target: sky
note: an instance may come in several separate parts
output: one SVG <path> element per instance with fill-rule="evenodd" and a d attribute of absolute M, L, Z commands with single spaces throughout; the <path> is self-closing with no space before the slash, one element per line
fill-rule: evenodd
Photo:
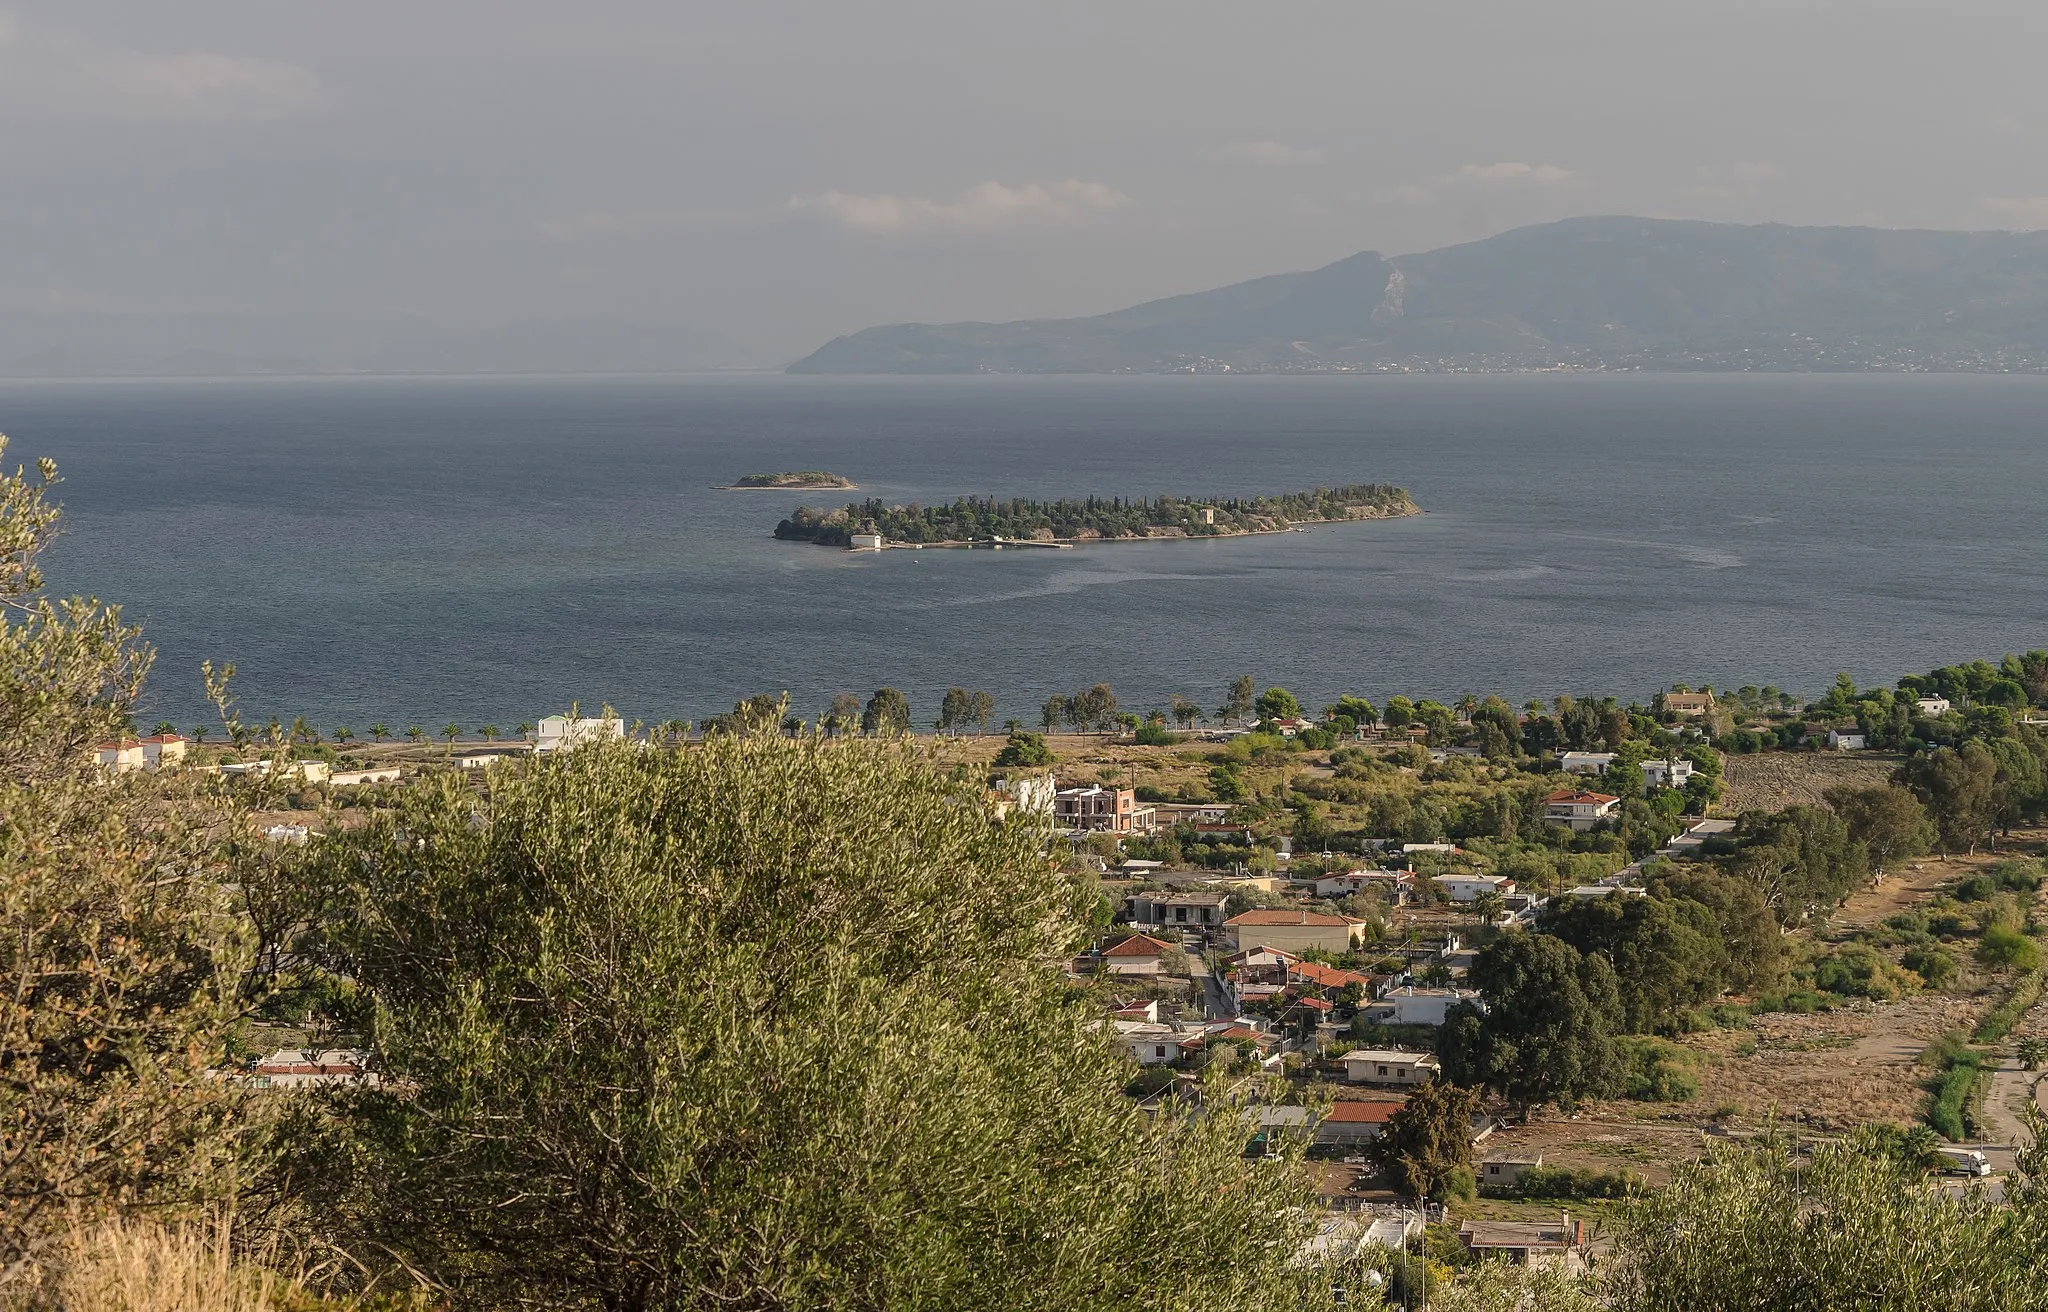
<path fill-rule="evenodd" d="M 1405 0 L 1270 0 L 1257 4 L 1180 0 L 356 0 L 0 0 L 0 372 L 123 370 L 184 351 L 247 368 L 774 368 L 839 334 L 875 323 L 1076 315 L 1334 260 L 1359 251 L 1415 252 L 1574 214 L 1624 213 L 1753 222 L 2013 229 L 2048 227 L 2048 6 L 2037 0 Z"/>

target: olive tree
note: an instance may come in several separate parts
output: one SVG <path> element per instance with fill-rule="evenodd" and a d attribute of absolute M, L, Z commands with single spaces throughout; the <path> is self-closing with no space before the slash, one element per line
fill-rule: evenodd
<path fill-rule="evenodd" d="M 35 471 L 0 472 L 0 1272 L 35 1252 L 55 1227 L 112 1204 L 172 1202 L 231 1187 L 242 1101 L 236 1087 L 207 1073 L 223 1059 L 249 945 L 224 881 L 221 840 L 239 816 L 192 777 L 104 773 L 94 746 L 124 731 L 152 657 L 114 607 L 44 596 L 37 560 L 58 528 L 54 466 L 43 461 Z"/>
<path fill-rule="evenodd" d="M 1071 993 L 1057 964 L 1080 945 L 1090 892 L 1054 867 L 1038 828 L 995 823 L 979 799 L 901 741 L 719 737 L 686 754 L 600 743 L 557 755 L 476 795 L 455 778 L 429 781 L 364 830 L 316 851 L 311 877 L 355 891 L 320 952 L 359 995 L 385 1083 L 343 1095 L 336 1142 L 310 1145 L 296 1177 L 317 1183 L 311 1210 L 354 1255 L 382 1254 L 447 1286 L 458 1308 L 1289 1308 L 1325 1306 L 1330 1276 L 1295 1264 L 1310 1191 L 1297 1169 L 1243 1160 L 1252 1127 L 1229 1089 L 1213 1086 L 1202 1116 L 1144 1115 L 1120 1093 L 1133 1072 L 1105 1034 L 1098 1006 Z"/>

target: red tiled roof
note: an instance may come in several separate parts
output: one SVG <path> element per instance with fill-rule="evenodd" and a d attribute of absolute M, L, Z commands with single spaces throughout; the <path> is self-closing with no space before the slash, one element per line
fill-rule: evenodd
<path fill-rule="evenodd" d="M 1360 973 L 1326 966 L 1317 963 L 1303 962 L 1291 967 L 1289 973 L 1295 979 L 1325 987 L 1340 988 L 1355 982 L 1362 987 L 1370 987 L 1371 977 Z"/>
<path fill-rule="evenodd" d="M 143 742 L 161 744 L 175 742 L 182 742 L 189 741 L 181 735 L 171 733 L 169 734 L 158 734 L 142 740 Z"/>
<path fill-rule="evenodd" d="M 101 742 L 96 745 L 96 750 L 125 750 L 135 748 L 141 745 L 139 740 L 132 738 L 125 738 L 118 740 L 109 740 Z"/>
<path fill-rule="evenodd" d="M 1333 1104 L 1326 1120 L 1330 1122 L 1345 1124 L 1386 1124 L 1393 1114 L 1402 1108 L 1404 1102 L 1349 1100 L 1340 1100 Z"/>
<path fill-rule="evenodd" d="M 1602 805 L 1620 800 L 1613 796 L 1595 792 L 1561 790 L 1545 797 L 1546 804 L 1559 804 L 1564 803 Z"/>
<path fill-rule="evenodd" d="M 1340 927 L 1362 922 L 1347 917 L 1304 911 L 1276 909 L 1259 909 L 1246 911 L 1226 921 L 1228 926 L 1297 926 Z"/>
<path fill-rule="evenodd" d="M 1161 955 L 1170 945 L 1142 934 L 1135 934 L 1104 950 L 1103 956 L 1152 957 Z"/>

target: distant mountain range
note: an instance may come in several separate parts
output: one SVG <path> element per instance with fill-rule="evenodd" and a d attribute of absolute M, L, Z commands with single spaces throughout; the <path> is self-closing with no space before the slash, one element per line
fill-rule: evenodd
<path fill-rule="evenodd" d="M 2048 233 L 1962 232 L 1801 227 L 1599 217 L 1522 228 L 1485 240 L 1392 259 L 1368 251 L 1312 271 L 1276 275 L 1087 318 L 875 327 L 841 337 L 789 367 L 793 373 L 1160 372 L 1319 372 L 1574 367 L 1685 370 L 1822 370 L 2048 371 Z"/>

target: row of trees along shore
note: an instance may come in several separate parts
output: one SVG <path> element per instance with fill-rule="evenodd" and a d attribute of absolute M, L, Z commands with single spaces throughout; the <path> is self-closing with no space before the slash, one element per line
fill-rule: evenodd
<path fill-rule="evenodd" d="M 911 543 L 987 542 L 996 538 L 1053 540 L 1104 539 L 1169 535 L 1199 537 L 1279 530 L 1302 523 L 1415 514 L 1417 508 L 1406 490 L 1385 484 L 1354 484 L 1273 496 L 1200 500 L 1167 496 L 1144 499 L 1097 497 L 1051 501 L 965 497 L 939 505 L 893 505 L 873 498 L 828 511 L 801 506 L 775 527 L 776 538 L 848 547 L 855 532 L 877 532 L 891 541 Z"/>
<path fill-rule="evenodd" d="M 1307 1256 L 1321 1219 L 1299 1145 L 1248 1161 L 1258 1102 L 1286 1092 L 1267 1077 L 1207 1077 L 1202 1102 L 1142 1110 L 1122 1094 L 1129 1067 L 1101 1028 L 1102 997 L 1056 967 L 1087 940 L 1092 891 L 1026 826 L 991 824 L 975 788 L 896 738 L 729 732 L 674 752 L 598 742 L 480 780 L 451 771 L 420 777 L 306 845 L 263 842 L 257 818 L 278 809 L 285 771 L 234 782 L 192 770 L 106 776 L 92 750 L 133 715 L 152 655 L 116 609 L 44 596 L 36 563 L 58 527 L 49 465 L 0 478 L 0 1305 L 71 1312 L 397 1312 L 959 1309 L 1316 1312 L 1407 1297 L 1389 1254 Z M 2025 1154 L 2001 1201 L 1934 1190 L 1888 1140 L 1868 1135 L 1804 1158 L 1771 1136 L 1717 1147 L 1660 1191 L 1622 1206 L 1599 1274 L 1586 1281 L 1415 1258 L 1437 1310 L 2044 1309 L 2048 1182 L 2039 1152 Z M 364 1046 L 377 1079 L 298 1091 L 260 1088 L 234 1075 L 287 1034 Z M 230 688 L 211 682 L 224 721 L 240 727 Z M 1530 975 L 1563 982 L 1563 961 Z"/>

